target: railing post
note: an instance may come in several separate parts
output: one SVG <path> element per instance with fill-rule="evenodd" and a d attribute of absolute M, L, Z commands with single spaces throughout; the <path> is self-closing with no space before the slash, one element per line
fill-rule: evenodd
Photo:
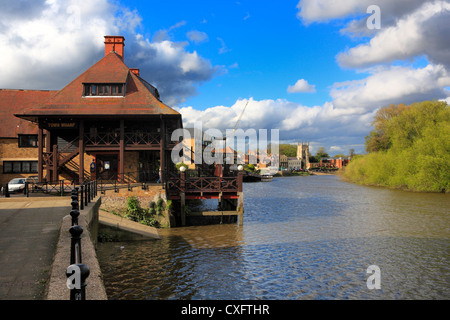
<path fill-rule="evenodd" d="M 185 180 L 185 172 L 181 172 L 180 175 L 180 188 L 184 194 L 186 192 L 185 187 L 186 187 Z"/>
<path fill-rule="evenodd" d="M 82 265 L 81 242 L 81 235 L 83 232 L 83 227 L 78 225 L 73 225 L 69 230 L 71 236 L 70 261 L 71 265 L 67 268 L 66 273 L 67 279 L 67 286 L 70 290 L 70 300 L 86 300 L 86 294 L 85 290 L 86 286 L 86 280 L 90 273 L 89 267 L 83 264 Z M 78 197 L 76 193 L 74 193 L 78 191 L 74 190 L 72 193 L 73 200 Z M 73 203 L 77 201 L 72 201 Z"/>
<path fill-rule="evenodd" d="M 85 192 L 85 196 L 84 194 L 85 200 L 84 202 L 86 207 L 88 204 L 88 185 L 86 184 L 84 184 Z"/>
<path fill-rule="evenodd" d="M 238 172 L 237 182 L 238 192 L 243 192 L 243 172 L 241 171 Z"/>
<path fill-rule="evenodd" d="M 82 183 L 80 186 L 80 209 L 83 210 L 84 208 L 84 187 Z"/>
<path fill-rule="evenodd" d="M 78 188 L 76 188 L 72 190 L 71 200 L 72 198 L 71 206 L 72 204 L 72 209 L 70 212 L 70 214 L 72 218 L 72 226 L 77 225 L 78 225 L 78 217 L 80 213 L 79 211 L 78 192 Z"/>
<path fill-rule="evenodd" d="M 9 198 L 10 196 L 9 189 L 9 185 L 7 182 L 5 185 L 5 198 Z"/>
<path fill-rule="evenodd" d="M 81 244 L 81 235 L 83 232 L 83 227 L 78 225 L 73 225 L 69 230 L 70 234 L 72 235 L 71 240 L 70 264 L 73 264 L 82 263 Z"/>
<path fill-rule="evenodd" d="M 66 275 L 68 279 L 67 282 L 67 286 L 70 290 L 70 300 L 86 300 L 86 280 L 90 274 L 90 270 L 88 266 L 83 264 L 73 264 L 68 267 L 66 271 Z"/>

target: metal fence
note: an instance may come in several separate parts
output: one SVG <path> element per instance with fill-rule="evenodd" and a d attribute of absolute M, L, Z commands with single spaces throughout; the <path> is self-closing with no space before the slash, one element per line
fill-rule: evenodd
<path fill-rule="evenodd" d="M 88 266 L 82 263 L 81 236 L 83 232 L 83 227 L 78 224 L 78 218 L 83 207 L 82 206 L 89 204 L 91 200 L 93 200 L 96 194 L 94 189 L 95 181 L 82 185 L 81 188 L 75 187 L 71 193 L 71 204 L 72 208 L 70 212 L 72 219 L 72 225 L 69 231 L 71 235 L 70 260 L 70 265 L 66 270 L 67 282 L 67 286 L 70 290 L 70 300 L 86 300 L 86 287 L 87 285 L 86 280 L 90 274 L 90 270 Z"/>

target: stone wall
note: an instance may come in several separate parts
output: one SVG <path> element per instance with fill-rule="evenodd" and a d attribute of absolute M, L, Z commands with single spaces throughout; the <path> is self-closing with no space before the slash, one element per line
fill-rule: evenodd
<path fill-rule="evenodd" d="M 101 197 L 96 197 L 84 210 L 80 210 L 79 223 L 83 228 L 81 243 L 82 262 L 90 268 L 90 274 L 87 279 L 86 296 L 86 300 L 107 300 L 106 291 L 103 284 L 101 272 L 95 249 L 96 244 L 97 234 L 99 208 L 101 204 Z M 68 215 L 63 218 L 60 233 L 52 266 L 46 300 L 70 300 L 70 291 L 66 285 L 67 278 L 65 274 L 67 268 L 70 264 L 70 256 L 71 236 L 69 232 L 71 225 L 71 216 Z"/>
<path fill-rule="evenodd" d="M 108 212 L 113 212 L 121 214 L 125 214 L 127 207 L 127 199 L 132 196 L 136 197 L 140 205 L 140 207 L 145 209 L 149 208 L 151 203 L 156 202 L 161 198 L 166 205 L 167 199 L 165 191 L 160 185 L 147 186 L 145 190 L 140 186 L 133 187 L 129 192 L 127 188 L 119 189 L 117 193 L 112 190 L 107 190 L 103 196 L 102 194 L 102 202 L 101 209 L 102 209 Z M 164 212 L 163 216 L 158 218 L 161 227 L 170 227 L 171 223 L 171 218 L 169 212 Z"/>

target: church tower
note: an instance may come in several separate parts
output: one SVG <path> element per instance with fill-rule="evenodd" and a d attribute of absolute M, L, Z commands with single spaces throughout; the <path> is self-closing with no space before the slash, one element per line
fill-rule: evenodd
<path fill-rule="evenodd" d="M 300 145 L 297 141 L 297 159 L 301 160 L 301 166 L 303 170 L 305 170 L 309 169 L 310 165 L 309 160 L 309 143 L 308 141 L 305 145 L 302 140 L 301 144 Z"/>

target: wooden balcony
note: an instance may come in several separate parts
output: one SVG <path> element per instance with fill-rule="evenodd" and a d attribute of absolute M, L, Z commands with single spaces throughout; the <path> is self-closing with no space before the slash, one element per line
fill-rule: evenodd
<path fill-rule="evenodd" d="M 171 198 L 178 198 L 181 193 L 184 193 L 187 197 L 199 199 L 214 198 L 221 196 L 227 195 L 231 198 L 237 198 L 239 192 L 242 192 L 242 187 L 243 177 L 241 172 L 237 176 L 223 177 L 218 176 L 206 177 L 186 177 L 185 173 L 180 173 L 178 174 L 172 174 L 167 177 L 167 189 L 168 193 Z"/>

